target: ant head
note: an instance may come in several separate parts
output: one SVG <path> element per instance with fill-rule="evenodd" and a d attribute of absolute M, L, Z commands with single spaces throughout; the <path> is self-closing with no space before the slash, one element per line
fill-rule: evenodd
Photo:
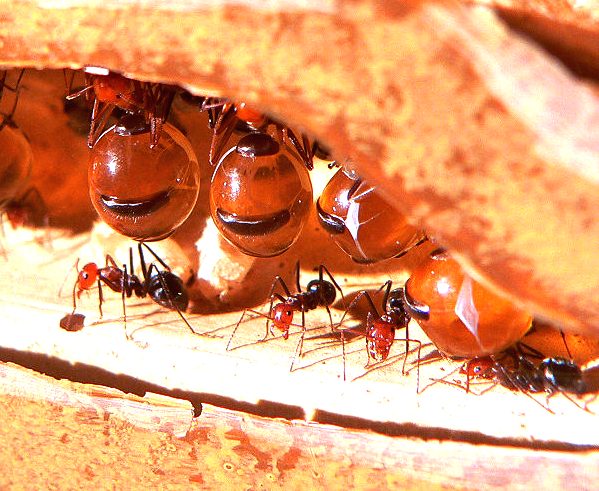
<path fill-rule="evenodd" d="M 288 332 L 293 319 L 294 312 L 292 308 L 287 304 L 283 303 L 279 303 L 274 306 L 271 313 L 271 317 L 273 322 L 274 327 L 275 327 L 283 333 L 283 338 L 286 339 L 288 338 Z"/>
<path fill-rule="evenodd" d="M 98 266 L 94 263 L 88 263 L 79 271 L 77 283 L 79 292 L 90 289 L 95 283 L 98 277 Z"/>
<path fill-rule="evenodd" d="M 122 103 L 121 98 L 123 94 L 128 94 L 132 92 L 132 81 L 119 74 L 110 72 L 108 75 L 93 75 L 93 89 L 98 100 L 109 103 L 116 104 Z"/>
<path fill-rule="evenodd" d="M 482 358 L 475 358 L 465 363 L 460 369 L 460 373 L 465 374 L 469 377 L 484 377 L 491 370 L 494 365 L 493 359 L 486 357 Z"/>

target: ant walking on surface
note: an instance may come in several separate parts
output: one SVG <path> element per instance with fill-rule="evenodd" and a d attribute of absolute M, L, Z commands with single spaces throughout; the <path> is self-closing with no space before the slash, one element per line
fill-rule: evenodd
<path fill-rule="evenodd" d="M 405 309 L 403 299 L 404 293 L 403 288 L 392 289 L 392 281 L 388 279 L 375 293 L 384 292 L 381 304 L 382 315 L 380 314 L 368 290 L 359 291 L 346 310 L 339 324 L 341 325 L 346 316 L 358 303 L 362 298 L 366 298 L 369 308 L 367 313 L 365 338 L 368 360 L 365 367 L 367 369 L 388 359 L 391 347 L 394 343 L 396 330 L 405 329 L 405 352 L 402 373 L 406 373 L 405 368 L 407 357 L 410 350 L 410 341 L 418 345 L 418 357 L 420 359 L 421 341 L 409 338 L 409 327 L 410 317 Z M 346 361 L 345 338 L 345 329 L 340 329 L 343 353 L 343 377 L 346 381 Z"/>
<path fill-rule="evenodd" d="M 139 298 L 149 297 L 158 304 L 170 310 L 175 310 L 187 327 L 194 334 L 200 335 L 192 327 L 183 314 L 188 307 L 189 299 L 187 291 L 181 278 L 172 272 L 170 267 L 145 243 L 138 243 L 138 250 L 142 273 L 142 279 L 134 274 L 133 255 L 133 249 L 129 248 L 129 269 L 126 264 L 120 269 L 111 255 L 106 255 L 106 263 L 104 267 L 100 267 L 95 263 L 87 263 L 78 273 L 78 277 L 73 289 L 73 311 L 71 317 L 75 323 L 79 322 L 75 313 L 77 302 L 83 292 L 89 291 L 96 283 L 98 287 L 99 305 L 100 316 L 103 316 L 102 305 L 104 301 L 102 283 L 122 296 L 123 315 L 125 324 L 125 332 L 127 339 L 131 339 L 126 326 L 126 316 L 125 299 L 134 295 Z M 144 256 L 143 247 L 154 257 L 156 261 L 147 266 Z M 156 262 L 160 264 L 164 269 L 159 269 Z"/>
<path fill-rule="evenodd" d="M 290 328 L 293 324 L 294 312 L 301 312 L 302 319 L 301 326 L 301 336 L 295 350 L 290 369 L 292 371 L 298 356 L 301 356 L 306 330 L 305 313 L 323 306 L 328 313 L 331 329 L 334 330 L 330 306 L 335 302 L 337 290 L 344 302 L 344 296 L 341 288 L 327 268 L 323 265 L 318 266 L 318 278 L 310 281 L 307 285 L 306 290 L 302 291 L 299 279 L 300 271 L 300 265 L 297 261 L 295 275 L 297 292 L 292 294 L 284 280 L 278 274 L 274 280 L 269 294 L 270 300 L 269 313 L 265 314 L 251 309 L 245 309 L 230 336 L 226 349 L 229 351 L 236 348 L 231 348 L 232 341 L 239 326 L 248 312 L 253 313 L 266 318 L 265 329 L 265 336 L 258 342 L 263 342 L 267 340 L 269 333 L 276 337 L 275 329 L 279 331 L 283 339 L 288 339 Z M 278 286 L 284 294 L 276 292 Z M 329 279 L 324 278 L 325 272 Z"/>

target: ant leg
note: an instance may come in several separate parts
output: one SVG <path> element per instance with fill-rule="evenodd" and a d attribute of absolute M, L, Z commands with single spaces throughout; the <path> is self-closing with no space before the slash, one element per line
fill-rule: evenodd
<path fill-rule="evenodd" d="M 152 263 L 148 271 L 148 275 L 150 275 L 153 268 L 157 272 L 156 276 L 158 279 L 162 288 L 166 293 L 167 297 L 174 309 L 185 324 L 192 333 L 196 335 L 203 335 L 203 334 L 196 332 L 178 307 L 173 300 L 174 298 L 169 289 L 164 278 L 160 273 L 154 263 Z"/>
<path fill-rule="evenodd" d="M 90 130 L 87 143 L 89 148 L 93 148 L 96 143 L 102 134 L 102 132 L 108 121 L 115 107 L 115 105 L 111 103 L 107 103 L 100 107 L 100 101 L 95 97 L 92 113 L 90 126 Z"/>
<path fill-rule="evenodd" d="M 319 280 L 322 281 L 323 279 L 323 272 L 326 273 L 329 278 L 331 282 L 340 293 L 344 307 L 345 305 L 345 298 L 342 290 L 340 286 L 334 278 L 333 276 L 325 265 L 321 264 L 318 269 L 319 275 Z"/>
<path fill-rule="evenodd" d="M 98 277 L 97 283 L 98 285 L 99 305 L 100 318 L 103 318 L 102 303 L 103 305 L 103 296 L 101 282 L 100 278 Z"/>
<path fill-rule="evenodd" d="M 290 372 L 292 372 L 297 358 L 302 356 L 303 344 L 306 331 L 305 322 L 305 313 L 302 309 L 302 332 L 300 338 L 298 342 L 293 356 L 292 361 L 290 368 Z"/>
<path fill-rule="evenodd" d="M 248 312 L 254 313 L 259 315 L 262 316 L 263 314 L 257 311 L 250 309 L 244 309 L 240 318 L 230 336 L 226 347 L 226 351 L 231 351 L 236 348 L 231 348 L 230 346 L 238 328 L 246 314 Z"/>
<path fill-rule="evenodd" d="M 290 128 L 287 127 L 283 129 L 283 136 L 288 138 L 291 142 L 293 146 L 299 154 L 302 159 L 308 170 L 313 170 L 313 159 L 311 158 L 310 151 L 305 148 L 299 140 L 295 134 Z M 306 137 L 305 140 L 302 134 L 304 145 L 307 139 Z"/>
<path fill-rule="evenodd" d="M 397 258 L 401 258 L 413 249 L 421 245 L 429 240 L 427 236 L 423 236 L 425 237 L 421 237 L 416 243 L 411 244 L 404 250 L 395 256 L 392 257 Z"/>
<path fill-rule="evenodd" d="M 296 286 L 297 292 L 301 292 L 302 291 L 300 283 L 300 264 L 299 259 L 296 263 L 295 270 L 295 274 Z"/>
<path fill-rule="evenodd" d="M 128 280 L 129 276 L 126 265 L 123 265 L 123 286 L 121 290 L 122 305 L 123 311 L 123 318 L 125 335 L 127 340 L 131 340 L 133 338 L 129 334 L 127 328 L 126 305 L 125 296 L 126 298 L 126 285 L 128 285 Z"/>
<path fill-rule="evenodd" d="M 144 257 L 142 251 L 142 246 L 146 248 L 161 265 L 164 269 L 170 272 L 171 269 L 165 262 L 148 244 L 144 242 L 140 242 L 138 245 L 140 257 L 142 264 L 142 271 L 145 266 L 145 262 Z"/>
<path fill-rule="evenodd" d="M 209 161 L 212 166 L 214 166 L 222 156 L 224 149 L 235 127 L 236 119 L 236 109 L 234 105 L 230 103 L 224 104 L 224 106 L 215 124 L 209 154 Z"/>
<path fill-rule="evenodd" d="M 559 331 L 561 336 L 569 358 L 571 360 L 573 359 L 572 354 L 569 348 L 564 331 L 560 329 Z"/>

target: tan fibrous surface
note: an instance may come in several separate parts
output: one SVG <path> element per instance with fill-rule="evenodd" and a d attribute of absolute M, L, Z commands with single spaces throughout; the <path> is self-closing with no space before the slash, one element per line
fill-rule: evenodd
<path fill-rule="evenodd" d="M 256 5 L 207 2 L 171 6 L 157 1 L 125 6 L 117 2 L 53 3 L 13 2 L 2 6 L 0 62 L 7 65 L 50 67 L 101 65 L 141 79 L 177 83 L 197 92 L 238 97 L 305 129 L 330 145 L 338 157 L 350 155 L 367 178 L 379 183 L 400 210 L 456 252 L 461 262 L 477 277 L 528 308 L 572 331 L 595 332 L 599 324 L 598 265 L 599 222 L 595 218 L 599 206 L 596 123 L 599 117 L 598 98 L 543 51 L 506 29 L 489 10 L 463 7 L 453 2 L 407 2 L 399 6 L 373 0 Z M 559 17 L 536 2 L 537 14 L 559 23 Z M 594 33 L 596 24 L 591 11 L 579 23 Z"/>
<path fill-rule="evenodd" d="M 578 489 L 591 489 L 596 480 L 597 452 L 534 451 L 497 446 L 401 437 L 391 438 L 368 431 L 348 430 L 333 426 L 264 418 L 203 405 L 201 417 L 192 418 L 188 402 L 149 395 L 142 398 L 97 386 L 93 388 L 41 376 L 4 362 L 1 366 L 0 409 L 5 418 L 0 433 L 3 443 L 0 453 L 3 465 L 0 487 L 14 489 L 26 485 L 32 488 L 78 488 L 113 489 L 115 485 L 135 489 L 141 486 L 171 489 L 190 489 L 247 488 L 286 489 L 334 487 L 364 489 L 399 487 L 403 489 L 465 489 L 480 488 L 493 489 L 542 487 L 560 489 L 575 482 Z M 163 421 L 173 421 L 175 413 L 180 424 L 176 427 L 160 426 Z M 23 395 L 23 385 L 35 389 Z"/>

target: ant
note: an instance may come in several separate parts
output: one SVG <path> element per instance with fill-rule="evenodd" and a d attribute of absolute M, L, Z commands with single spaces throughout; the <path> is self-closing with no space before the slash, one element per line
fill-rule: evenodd
<path fill-rule="evenodd" d="M 66 99 L 70 101 L 85 94 L 88 99 L 93 92 L 93 104 L 90 128 L 88 136 L 88 146 L 92 149 L 100 136 L 114 110 L 118 108 L 130 114 L 142 114 L 149 125 L 151 133 L 150 147 L 154 148 L 158 143 L 162 127 L 168 116 L 177 88 L 168 85 L 134 80 L 100 67 L 89 66 L 84 68 L 86 79 L 86 87 L 71 94 L 74 72 L 69 80 L 65 71 L 65 81 L 68 93 Z"/>
<path fill-rule="evenodd" d="M 111 255 L 106 255 L 106 265 L 100 268 L 96 263 L 87 263 L 78 273 L 78 277 L 73 289 L 73 316 L 76 309 L 76 300 L 80 298 L 83 291 L 88 291 L 97 283 L 98 288 L 100 317 L 103 317 L 102 304 L 104 300 L 102 290 L 102 282 L 115 292 L 122 294 L 122 300 L 126 338 L 131 339 L 126 329 L 125 298 L 134 295 L 140 299 L 148 295 L 154 302 L 170 310 L 175 310 L 192 333 L 198 334 L 192 327 L 182 313 L 188 308 L 189 298 L 185 286 L 181 278 L 174 274 L 166 263 L 145 243 L 138 243 L 138 249 L 141 265 L 143 280 L 134 274 L 133 257 L 133 249 L 129 248 L 129 270 L 125 264 L 121 270 Z M 164 269 L 160 271 L 154 262 L 147 267 L 143 252 L 144 246 Z"/>
<path fill-rule="evenodd" d="M 36 187 L 26 187 L 31 174 L 33 158 L 31 147 L 26 137 L 20 130 L 14 120 L 14 116 L 19 99 L 21 82 L 25 71 L 19 70 L 13 87 L 7 84 L 8 72 L 0 71 L 0 100 L 4 94 L 4 88 L 14 93 L 14 98 L 10 111 L 3 115 L 0 124 L 0 146 L 3 150 L 3 154 L 0 160 L 0 172 L 2 176 L 2 182 L 0 182 L 0 223 L 4 214 L 14 229 L 23 226 L 48 226 L 47 206 Z"/>
<path fill-rule="evenodd" d="M 495 385 L 499 384 L 513 391 L 522 392 L 551 413 L 554 413 L 548 406 L 542 404 L 529 394 L 545 392 L 547 396 L 547 400 L 555 394 L 560 392 L 575 405 L 588 412 L 588 408 L 579 406 L 568 394 L 582 395 L 589 392 L 585 379 L 583 370 L 572 360 L 561 357 L 546 357 L 539 351 L 521 342 L 499 354 L 474 358 L 464 363 L 459 369 L 461 374 L 466 375 L 465 391 L 469 393 L 471 380 L 475 378 L 493 381 Z M 458 385 L 444 380 L 447 376 L 442 379 L 436 380 L 453 385 Z M 530 359 L 541 360 L 536 363 Z"/>
<path fill-rule="evenodd" d="M 208 113 L 210 128 L 214 131 L 209 154 L 209 161 L 213 166 L 219 161 L 232 134 L 236 130 L 242 133 L 256 133 L 263 132 L 268 125 L 275 125 L 283 142 L 289 140 L 299 155 L 308 170 L 313 170 L 313 159 L 315 151 L 324 152 L 315 141 L 312 145 L 305 134 L 301 134 L 301 141 L 290 128 L 279 122 L 250 107 L 245 102 L 234 103 L 225 98 L 205 97 L 201 101 L 200 110 Z"/>
<path fill-rule="evenodd" d="M 302 320 L 301 326 L 302 330 L 300 340 L 297 345 L 290 369 L 292 371 L 297 357 L 302 351 L 306 329 L 305 320 L 305 313 L 323 306 L 328 313 L 331 329 L 334 330 L 330 306 L 335 302 L 337 289 L 340 293 L 344 302 L 344 296 L 341 288 L 327 268 L 321 264 L 318 268 L 318 279 L 314 279 L 307 283 L 306 291 L 302 291 L 299 279 L 300 271 L 300 265 L 298 260 L 295 273 L 297 293 L 292 294 L 284 280 L 278 274 L 274 280 L 269 294 L 270 300 L 269 315 L 250 309 L 245 309 L 230 336 L 226 349 L 230 352 L 233 338 L 246 313 L 251 312 L 266 317 L 265 330 L 265 336 L 258 342 L 265 342 L 270 334 L 276 338 L 273 328 L 281 332 L 282 338 L 287 340 L 289 336 L 289 330 L 293 322 L 294 312 L 301 312 Z M 275 291 L 278 285 L 283 290 L 284 295 Z M 329 279 L 324 278 L 325 272 Z"/>
<path fill-rule="evenodd" d="M 369 292 L 365 290 L 360 291 L 348 306 L 339 324 L 341 325 L 346 315 L 362 298 L 366 298 L 369 305 L 366 322 L 366 331 L 365 335 L 368 360 L 365 369 L 375 364 L 383 362 L 388 358 L 391 347 L 395 339 L 395 332 L 399 329 L 405 329 L 405 339 L 406 348 L 402 373 L 405 373 L 405 367 L 410 341 L 418 344 L 418 352 L 420 357 L 421 341 L 409 338 L 409 323 L 411 318 L 407 312 L 403 301 L 404 293 L 403 288 L 392 289 L 392 281 L 388 280 L 378 289 L 377 293 L 384 290 L 381 306 L 383 313 L 380 314 Z M 346 380 L 345 359 L 345 341 L 344 330 L 340 330 L 343 349 L 344 380 Z"/>

